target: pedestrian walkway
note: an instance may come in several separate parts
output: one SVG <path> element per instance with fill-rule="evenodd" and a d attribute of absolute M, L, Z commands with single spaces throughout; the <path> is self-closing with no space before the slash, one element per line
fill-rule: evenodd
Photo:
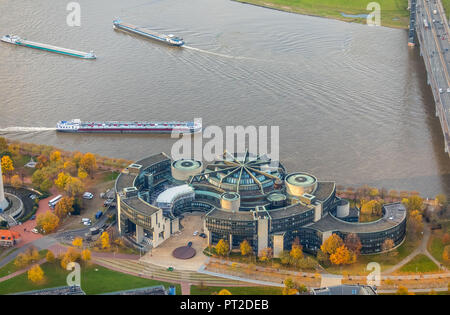
<path fill-rule="evenodd" d="M 184 282 L 198 285 L 199 284 L 210 286 L 244 286 L 249 284 L 233 279 L 229 279 L 211 275 L 196 272 L 175 270 L 171 271 L 145 262 L 133 260 L 124 259 L 104 258 L 96 257 L 92 260 L 98 264 L 107 268 L 123 272 L 131 273 L 138 276 L 170 282 L 182 283 Z"/>

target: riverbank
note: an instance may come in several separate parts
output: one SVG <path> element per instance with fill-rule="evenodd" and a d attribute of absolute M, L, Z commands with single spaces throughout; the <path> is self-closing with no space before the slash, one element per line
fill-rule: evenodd
<path fill-rule="evenodd" d="M 335 19 L 347 22 L 366 24 L 366 20 L 365 15 L 369 14 L 372 10 L 369 11 L 365 9 L 369 1 L 363 0 L 354 0 L 350 1 L 344 0 L 320 0 L 320 4 L 318 0 L 231 0 L 238 2 L 254 5 L 277 10 L 294 13 Z M 381 8 L 381 25 L 386 27 L 407 29 L 409 24 L 409 19 L 408 0 L 379 0 Z"/>

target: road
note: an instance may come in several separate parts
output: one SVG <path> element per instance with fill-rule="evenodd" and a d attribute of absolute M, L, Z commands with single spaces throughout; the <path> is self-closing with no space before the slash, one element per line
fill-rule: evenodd
<path fill-rule="evenodd" d="M 450 82 L 449 67 L 450 55 L 449 28 L 445 13 L 440 0 L 419 0 L 416 7 L 416 28 L 417 34 L 420 44 L 421 53 L 424 59 L 428 74 L 428 82 L 431 86 L 436 105 L 436 113 L 439 117 L 445 141 L 445 151 L 450 155 L 450 134 L 449 130 L 450 114 Z"/>

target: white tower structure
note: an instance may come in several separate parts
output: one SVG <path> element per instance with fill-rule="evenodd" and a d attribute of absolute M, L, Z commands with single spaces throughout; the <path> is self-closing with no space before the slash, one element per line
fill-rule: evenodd
<path fill-rule="evenodd" d="M 3 184 L 3 180 L 1 168 L 1 164 L 0 167 L 0 209 L 5 210 L 7 208 L 8 204 L 8 202 L 5 197 Z"/>

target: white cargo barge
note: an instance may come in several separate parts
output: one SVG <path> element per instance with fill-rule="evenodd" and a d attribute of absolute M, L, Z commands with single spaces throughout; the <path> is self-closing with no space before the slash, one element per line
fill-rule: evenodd
<path fill-rule="evenodd" d="M 55 46 L 47 44 L 39 43 L 30 41 L 23 39 L 18 36 L 14 35 L 4 35 L 0 40 L 4 42 L 16 45 L 47 51 L 66 55 L 86 59 L 96 59 L 96 56 L 93 51 L 88 52 L 88 53 L 70 49 Z"/>
<path fill-rule="evenodd" d="M 194 122 L 170 121 L 82 121 L 79 119 L 75 119 L 68 121 L 60 121 L 57 123 L 56 130 L 60 132 L 83 133 L 196 133 L 201 131 L 202 127 L 201 123 Z"/>

